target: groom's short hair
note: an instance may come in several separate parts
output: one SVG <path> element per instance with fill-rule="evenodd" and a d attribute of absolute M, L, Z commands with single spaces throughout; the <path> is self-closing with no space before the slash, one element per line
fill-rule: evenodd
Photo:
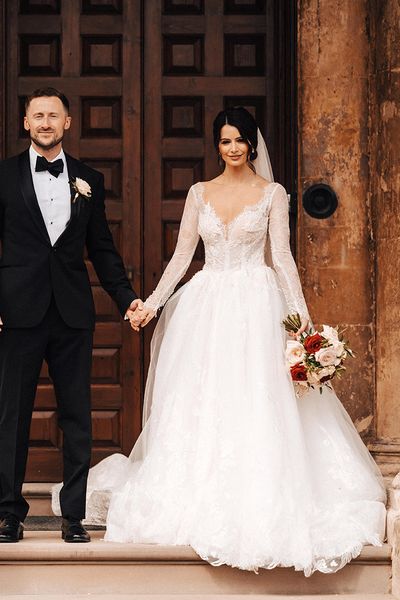
<path fill-rule="evenodd" d="M 45 97 L 56 97 L 60 99 L 62 103 L 65 108 L 67 113 L 69 113 L 69 102 L 66 96 L 61 92 L 55 88 L 51 87 L 41 88 L 37 89 L 27 96 L 25 102 L 25 112 L 27 111 L 30 103 L 34 98 Z"/>

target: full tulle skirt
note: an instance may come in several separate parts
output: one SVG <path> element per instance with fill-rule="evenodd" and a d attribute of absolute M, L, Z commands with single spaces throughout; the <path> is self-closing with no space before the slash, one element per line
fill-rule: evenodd
<path fill-rule="evenodd" d="M 312 391 L 297 399 L 284 359 L 286 335 L 281 324 L 287 311 L 272 268 L 261 267 L 247 270 L 200 271 L 169 300 L 159 320 L 152 340 L 152 357 L 146 389 L 144 429 L 129 458 L 117 454 L 109 457 L 91 470 L 88 485 L 88 521 L 107 521 L 106 541 L 190 545 L 202 558 L 217 566 L 224 564 L 248 570 L 281 566 L 292 566 L 308 575 L 317 570 L 328 573 L 339 569 L 360 552 L 364 544 L 380 545 L 385 535 L 385 492 L 381 475 L 334 391 Z"/>

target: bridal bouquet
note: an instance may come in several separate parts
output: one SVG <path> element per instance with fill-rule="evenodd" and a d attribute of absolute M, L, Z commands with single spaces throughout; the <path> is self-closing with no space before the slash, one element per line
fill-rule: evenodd
<path fill-rule="evenodd" d="M 295 340 L 288 340 L 286 350 L 286 359 L 293 381 L 307 388 L 319 388 L 321 394 L 324 386 L 331 388 L 329 383 L 336 375 L 338 379 L 345 370 L 344 361 L 349 356 L 354 358 L 354 354 L 337 328 L 324 325 L 321 332 L 309 330 L 303 333 Z M 289 315 L 283 322 L 286 331 L 295 333 L 300 328 L 301 319 L 299 314 Z"/>

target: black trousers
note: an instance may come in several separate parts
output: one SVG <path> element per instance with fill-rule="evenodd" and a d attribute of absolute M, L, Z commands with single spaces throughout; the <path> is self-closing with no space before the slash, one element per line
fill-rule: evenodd
<path fill-rule="evenodd" d="M 62 319 L 53 299 L 46 315 L 40 325 L 27 329 L 4 329 L 0 334 L 0 516 L 10 512 L 23 521 L 30 507 L 21 494 L 25 474 L 28 451 L 30 425 L 38 380 L 43 360 L 47 361 L 56 396 L 58 411 L 58 423 L 63 433 L 64 484 L 60 496 L 63 517 L 81 519 L 85 516 L 86 487 L 91 455 L 90 379 L 93 339 L 93 330 L 69 328 Z"/>

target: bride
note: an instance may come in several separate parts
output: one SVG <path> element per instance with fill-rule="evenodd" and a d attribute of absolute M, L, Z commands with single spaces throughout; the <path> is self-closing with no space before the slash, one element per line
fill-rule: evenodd
<path fill-rule="evenodd" d="M 129 458 L 117 454 L 109 457 L 91 470 L 88 485 L 88 523 L 105 521 L 107 509 L 101 491 L 109 490 L 106 541 L 190 545 L 203 559 L 216 566 L 225 564 L 248 570 L 288 565 L 309 575 L 318 570 L 327 573 L 337 571 L 360 552 L 364 544 L 381 545 L 385 529 L 385 491 L 380 473 L 334 392 L 311 391 L 298 399 L 285 363 L 285 332 L 281 322 L 289 313 L 298 312 L 302 317 L 301 334 L 311 322 L 289 246 L 288 201 L 284 188 L 273 180 L 267 150 L 253 117 L 242 106 L 220 112 L 214 121 L 214 142 L 224 172 L 211 181 L 195 183 L 189 190 L 181 223 L 176 250 L 159 283 L 131 323 L 134 329 L 147 324 L 165 303 L 152 340 L 152 355 L 146 388 L 143 431 Z M 201 235 L 205 248 L 205 267 L 168 300 L 190 263 Z"/>

